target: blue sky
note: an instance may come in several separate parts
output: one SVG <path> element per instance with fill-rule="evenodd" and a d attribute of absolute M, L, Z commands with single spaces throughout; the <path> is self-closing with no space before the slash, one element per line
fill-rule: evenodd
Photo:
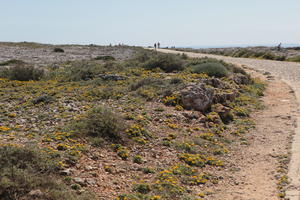
<path fill-rule="evenodd" d="M 164 46 L 213 46 L 255 44 L 300 43 L 300 0 L 294 0 L 177 0 L 51 0 L 0 0 L 0 31 L 0 41 L 28 41 L 59 44 L 71 43 L 82 44 L 114 44 L 123 43 L 131 45 L 151 45 L 159 40 Z"/>

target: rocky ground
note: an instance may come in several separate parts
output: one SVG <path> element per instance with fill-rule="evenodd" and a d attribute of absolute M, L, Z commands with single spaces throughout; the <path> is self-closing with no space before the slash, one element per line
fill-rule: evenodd
<path fill-rule="evenodd" d="M 133 50 L 127 47 L 123 47 L 118 46 L 112 47 L 91 45 L 87 46 L 77 45 L 51 45 L 23 42 L 25 43 L 3 43 L 3 41 L 0 45 L 0 62 L 4 62 L 13 59 L 22 60 L 28 63 L 33 64 L 37 66 L 44 66 L 49 64 L 53 65 L 68 61 L 81 60 L 87 60 L 95 58 L 99 56 L 108 55 L 113 56 L 118 59 L 127 59 L 132 56 Z M 54 52 L 54 48 L 61 48 L 66 52 Z"/>
<path fill-rule="evenodd" d="M 40 171 L 48 166 L 37 167 L 40 163 L 53 161 L 58 171 L 52 172 L 47 178 L 54 177 L 64 185 L 64 191 L 77 194 L 68 199 L 89 199 L 82 196 L 87 192 L 93 194 L 96 199 L 128 199 L 132 200 L 187 199 L 220 199 L 226 195 L 226 199 L 242 199 L 257 188 L 256 180 L 262 180 L 260 186 L 266 183 L 264 178 L 256 176 L 265 170 L 274 171 L 274 177 L 271 173 L 263 177 L 274 178 L 268 190 L 273 199 L 280 195 L 284 196 L 285 182 L 286 168 L 286 163 L 280 165 L 278 157 L 284 159 L 287 153 L 286 149 L 293 122 L 293 118 L 287 113 L 294 108 L 293 94 L 280 82 L 265 79 L 271 85 L 262 101 L 265 83 L 254 74 L 251 78 L 242 70 L 235 66 L 214 60 L 226 72 L 218 78 L 206 74 L 193 72 L 191 67 L 200 63 L 213 62 L 206 59 L 190 59 L 183 56 L 174 56 L 161 54 L 133 47 L 57 46 L 26 43 L 19 44 L 5 43 L 2 48 L 2 70 L 0 82 L 0 151 L 12 156 L 0 158 L 0 170 L 4 171 L 5 181 L 0 182 L 0 193 L 8 198 L 36 199 L 66 199 L 55 186 L 49 193 L 49 184 L 35 184 L 27 179 L 16 179 L 10 169 L 15 169 L 25 174 L 45 177 L 46 173 Z M 23 81 L 13 80 L 16 76 L 13 70 L 21 70 L 19 65 L 24 68 L 33 65 L 45 70 L 46 75 L 35 80 Z M 46 155 L 36 160 L 15 162 L 15 157 L 29 151 L 21 149 L 28 145 L 34 146 Z M 288 125 L 274 133 L 274 138 L 264 135 L 265 125 L 272 119 L 281 119 L 286 117 L 286 124 L 275 123 L 274 128 Z M 255 159 L 261 161 L 267 158 L 273 161 L 256 165 Z M 283 95 L 285 98 L 280 108 L 275 106 Z M 13 59 L 21 59 L 25 62 L 5 62 Z M 272 90 L 275 86 L 281 88 L 282 93 Z M 65 52 L 53 52 L 54 48 L 61 48 Z M 268 148 L 264 148 L 266 140 L 270 140 Z M 100 56 L 113 56 L 105 60 Z M 257 167 L 254 175 L 250 170 Z M 264 105 L 270 110 L 263 111 Z M 273 146 L 279 149 L 273 152 Z M 277 172 L 276 167 L 282 170 Z M 241 195 L 235 192 L 241 191 Z"/>

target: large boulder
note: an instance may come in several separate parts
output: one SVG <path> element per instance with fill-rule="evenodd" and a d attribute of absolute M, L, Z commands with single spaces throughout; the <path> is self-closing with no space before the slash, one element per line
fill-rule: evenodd
<path fill-rule="evenodd" d="M 204 83 L 197 83 L 199 84 L 195 84 L 187 86 L 187 87 L 180 91 L 180 96 L 182 103 L 182 105 L 185 109 L 190 110 L 194 110 L 204 112 L 208 109 L 210 108 L 213 103 L 214 93 L 214 89 L 206 86 Z"/>

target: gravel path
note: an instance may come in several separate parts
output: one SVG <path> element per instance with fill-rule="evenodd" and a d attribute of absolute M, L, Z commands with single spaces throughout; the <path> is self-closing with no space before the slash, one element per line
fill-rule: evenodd
<path fill-rule="evenodd" d="M 294 91 L 299 105 L 300 101 L 300 63 L 286 62 L 278 61 L 264 60 L 245 58 L 235 58 L 215 55 L 195 53 L 183 52 L 190 57 L 209 57 L 218 59 L 223 60 L 226 62 L 231 63 L 238 65 L 243 65 L 252 69 L 258 70 L 262 72 L 269 72 L 273 75 L 287 83 Z M 298 108 L 297 121 L 297 127 L 295 131 L 291 152 L 292 153 L 289 168 L 289 173 L 290 183 L 289 190 L 286 197 L 291 200 L 299 200 L 300 182 L 300 119 L 299 110 Z M 173 50 L 160 49 L 159 51 L 167 53 L 181 53 Z"/>

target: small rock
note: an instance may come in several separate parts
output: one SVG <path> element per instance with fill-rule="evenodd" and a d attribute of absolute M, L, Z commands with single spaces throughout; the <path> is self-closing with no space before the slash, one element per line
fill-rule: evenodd
<path fill-rule="evenodd" d="M 69 176 L 72 174 L 72 170 L 70 169 L 64 169 L 66 170 L 62 170 L 60 173 L 60 175 Z"/>
<path fill-rule="evenodd" d="M 42 190 L 37 189 L 39 190 L 33 190 L 28 193 L 29 196 L 35 197 L 39 197 L 43 196 L 43 192 L 40 191 Z"/>
<path fill-rule="evenodd" d="M 95 179 L 91 178 L 87 178 L 86 180 L 87 184 L 92 185 L 93 185 L 93 186 L 97 184 L 97 181 Z"/>
<path fill-rule="evenodd" d="M 73 179 L 75 183 L 76 183 L 82 186 L 86 186 L 85 180 L 81 178 L 77 177 Z"/>
<path fill-rule="evenodd" d="M 126 170 L 125 169 L 122 169 L 118 170 L 118 173 L 126 173 Z"/>
<path fill-rule="evenodd" d="M 199 119 L 202 115 L 203 117 L 203 114 L 199 112 L 183 112 L 182 115 L 188 119 L 192 120 L 193 119 Z"/>
<path fill-rule="evenodd" d="M 98 77 L 104 80 L 115 80 L 113 81 L 125 80 L 126 78 L 122 76 L 118 75 L 110 74 L 100 74 L 96 77 Z"/>
<path fill-rule="evenodd" d="M 85 166 L 85 170 L 87 171 L 91 171 L 94 170 L 94 167 L 90 166 Z"/>
<path fill-rule="evenodd" d="M 250 77 L 239 73 L 236 73 L 231 77 L 231 81 L 232 79 L 236 84 L 241 85 L 242 83 L 242 85 L 246 84 L 246 85 L 251 83 L 251 81 Z"/>

